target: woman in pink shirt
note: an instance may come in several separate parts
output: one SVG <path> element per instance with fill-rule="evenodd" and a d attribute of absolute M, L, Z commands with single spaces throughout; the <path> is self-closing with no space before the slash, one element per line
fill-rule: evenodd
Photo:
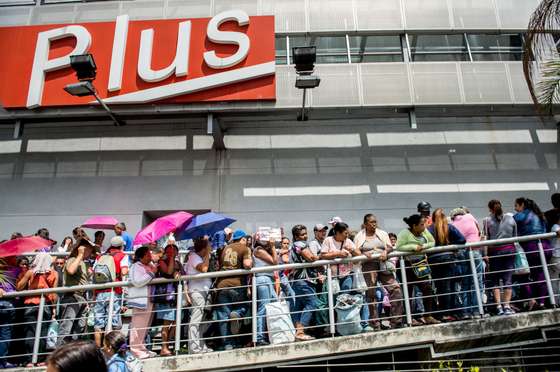
<path fill-rule="evenodd" d="M 458 259 L 462 261 L 458 263 L 458 275 L 464 276 L 460 279 L 461 291 L 460 295 L 462 300 L 463 307 L 460 319 L 471 319 L 477 312 L 477 306 L 478 306 L 474 283 L 471 273 L 468 250 L 464 249 L 458 252 Z M 452 224 L 456 228 L 464 235 L 467 243 L 473 242 L 477 242 L 481 240 L 478 222 L 475 217 L 471 214 L 463 207 L 453 209 L 451 213 Z M 481 296 L 484 292 L 484 283 L 483 279 L 484 267 L 480 248 L 472 248 L 473 252 Z"/>

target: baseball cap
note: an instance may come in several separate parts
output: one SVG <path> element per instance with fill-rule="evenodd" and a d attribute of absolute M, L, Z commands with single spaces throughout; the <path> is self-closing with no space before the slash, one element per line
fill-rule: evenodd
<path fill-rule="evenodd" d="M 114 247 L 119 248 L 125 245 L 124 239 L 120 236 L 114 236 L 110 241 L 111 247 Z"/>
<path fill-rule="evenodd" d="M 316 224 L 313 229 L 315 231 L 328 230 L 328 227 L 324 225 L 319 223 L 320 224 Z"/>
<path fill-rule="evenodd" d="M 234 241 L 239 240 L 243 238 L 247 235 L 244 230 L 238 229 L 233 232 L 232 240 Z"/>
<path fill-rule="evenodd" d="M 338 223 L 343 222 L 341 218 L 342 217 L 336 216 L 335 216 L 331 218 L 328 223 L 330 224 L 334 224 Z"/>

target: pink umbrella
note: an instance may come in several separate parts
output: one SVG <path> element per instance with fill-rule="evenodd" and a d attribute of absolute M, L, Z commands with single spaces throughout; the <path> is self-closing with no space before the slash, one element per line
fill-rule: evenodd
<path fill-rule="evenodd" d="M 38 236 L 30 236 L 26 237 L 12 239 L 0 244 L 0 257 L 15 256 L 30 252 L 47 247 L 50 247 L 53 243 L 52 241 L 44 239 Z"/>
<path fill-rule="evenodd" d="M 133 242 L 134 245 L 148 244 L 156 241 L 165 235 L 187 225 L 193 217 L 193 215 L 184 211 L 180 211 L 158 218 L 149 225 L 137 233 Z"/>
<path fill-rule="evenodd" d="M 113 217 L 103 216 L 96 216 L 86 220 L 81 226 L 87 228 L 107 230 L 112 230 L 119 221 Z"/>

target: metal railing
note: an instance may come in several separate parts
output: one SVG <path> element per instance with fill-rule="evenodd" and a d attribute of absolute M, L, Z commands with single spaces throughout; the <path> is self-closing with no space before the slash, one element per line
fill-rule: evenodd
<path fill-rule="evenodd" d="M 269 330 L 258 328 L 259 321 L 266 323 L 266 315 L 262 314 L 262 303 L 274 302 L 276 298 L 259 298 L 259 285 L 256 278 L 261 274 L 308 268 L 325 268 L 324 272 L 308 279 L 324 279 L 323 285 L 317 285 L 313 294 L 293 291 L 303 279 L 288 278 L 282 285 L 283 298 L 290 304 L 290 318 L 310 310 L 314 319 L 320 311 L 327 313 L 325 321 L 305 325 L 305 331 L 319 335 L 334 336 L 340 333 L 338 327 L 351 323 L 357 323 L 357 319 L 342 321 L 338 315 L 340 294 L 358 295 L 362 292 L 363 303 L 360 310 L 360 322 L 365 331 L 370 324 L 380 325 L 383 329 L 393 326 L 412 326 L 422 320 L 467 310 L 479 317 L 486 316 L 493 305 L 483 299 L 494 291 L 507 287 L 515 288 L 515 294 L 508 306 L 514 307 L 523 303 L 541 304 L 547 301 L 550 306 L 556 306 L 557 302 L 559 278 L 551 278 L 547 256 L 541 240 L 553 238 L 556 233 L 543 234 L 439 247 L 417 252 L 392 251 L 387 258 L 398 258 L 399 266 L 393 275 L 397 288 L 391 288 L 398 294 L 392 297 L 389 286 L 379 285 L 381 270 L 363 270 L 364 277 L 376 272 L 376 281 L 367 286 L 366 292 L 347 285 L 335 296 L 333 281 L 337 277 L 331 269 L 341 264 L 355 264 L 379 260 L 380 254 L 375 254 L 370 258 L 363 256 L 349 258 L 261 267 L 244 270 L 219 271 L 193 275 L 183 275 L 177 279 L 152 279 L 150 286 L 173 283 L 173 290 L 161 295 L 175 298 L 174 303 L 154 307 L 151 311 L 152 315 L 167 315 L 168 336 L 175 329 L 175 338 L 149 343 L 154 349 L 168 344 L 179 355 L 183 341 L 188 341 L 183 326 L 196 326 L 201 334 L 195 339 L 212 344 L 240 340 L 249 345 L 256 345 L 259 340 L 268 338 Z M 115 292 L 115 288 L 133 286 L 130 282 L 123 282 L 9 292 L 2 299 L 20 299 L 40 296 L 38 304 L 19 307 L 15 310 L 30 313 L 36 310 L 36 319 L 10 324 L 15 328 L 35 324 L 33 335 L 12 337 L 12 342 L 33 342 L 32 352 L 7 356 L 11 358 L 21 356 L 36 364 L 46 353 L 42 345 L 49 336 L 45 334 L 45 328 L 52 319 L 45 318 L 57 309 L 77 305 L 92 308 L 100 301 L 86 295 L 93 290 L 110 289 L 103 331 L 113 330 L 113 319 L 122 315 L 114 313 L 115 303 L 132 299 L 124 294 L 122 300 Z M 533 278 L 530 282 L 527 275 L 520 277 L 511 285 L 485 286 L 484 275 L 495 274 L 515 270 L 511 268 L 499 270 L 481 270 L 479 266 L 484 264 L 477 250 L 483 247 L 503 246 L 516 243 L 525 244 L 536 242 L 537 249 L 526 253 Z M 239 287 L 245 295 L 233 300 L 219 299 L 227 288 L 216 289 L 218 302 L 203 304 L 210 315 L 195 323 L 187 322 L 185 315 L 192 313 L 195 307 L 184 303 L 185 283 L 192 280 L 225 278 L 234 276 L 244 276 L 250 279 L 248 283 Z M 452 261 L 429 264 L 433 274 L 425 278 L 410 278 L 411 265 L 406 256 L 426 254 L 430 257 L 444 252 L 454 253 Z M 85 322 L 92 316 L 84 309 L 72 317 L 58 320 L 74 323 Z M 434 278 L 434 268 L 463 267 L 460 273 L 450 270 L 448 275 Z M 524 287 L 544 285 L 547 291 L 525 295 L 521 293 Z M 228 324 L 228 331 L 203 334 L 200 328 L 219 327 Z M 311 296 L 315 302 L 322 298 L 323 304 L 310 309 L 300 304 Z M 417 295 L 418 289 L 426 281 L 429 288 L 437 288 L 435 293 Z M 47 303 L 47 296 L 55 293 L 65 300 L 58 303 Z M 68 301 L 73 293 L 83 294 L 85 303 Z M 223 317 L 224 309 L 234 310 L 241 309 L 235 318 Z M 90 337 L 91 332 L 69 332 L 66 337 Z M 132 327 L 134 332 L 154 330 L 149 320 L 145 327 Z M 234 322 L 246 323 L 239 332 L 233 332 L 229 329 Z M 476 301 L 466 304 L 458 299 L 473 294 Z M 375 297 L 380 293 L 388 292 L 384 304 Z M 423 308 L 423 303 L 436 303 L 440 301 L 440 307 Z M 137 345 L 130 343 L 132 348 L 144 347 L 144 339 Z M 438 289 L 450 282 L 454 284 L 438 293 Z M 370 307 L 377 310 L 377 316 L 368 315 Z M 388 309 L 395 309 L 401 306 L 402 312 L 393 313 Z M 518 253 L 508 253 L 501 257 L 514 256 Z M 122 317 L 125 330 L 127 317 Z M 346 277 L 341 277 L 339 282 L 344 282 Z M 454 300 L 442 307 L 450 299 Z M 221 313 L 222 318 L 215 319 Z"/>

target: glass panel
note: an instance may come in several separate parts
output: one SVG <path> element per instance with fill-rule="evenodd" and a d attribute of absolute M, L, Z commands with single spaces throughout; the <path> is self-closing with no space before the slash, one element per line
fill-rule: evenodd
<path fill-rule="evenodd" d="M 448 35 L 409 35 L 409 40 L 411 51 L 413 61 L 464 61 L 469 60 L 466 45 L 462 34 L 450 34 Z"/>
<path fill-rule="evenodd" d="M 349 37 L 351 58 L 353 63 L 368 62 L 402 62 L 402 52 L 400 42 L 400 38 L 397 34 L 392 36 L 353 36 Z"/>
<path fill-rule="evenodd" d="M 484 34 L 470 34 L 467 35 L 472 55 L 474 61 L 517 61 L 521 60 L 522 52 L 522 39 L 520 34 L 504 34 L 500 35 Z"/>
<path fill-rule="evenodd" d="M 315 45 L 317 49 L 317 63 L 347 63 L 348 61 L 345 36 L 314 36 L 310 37 L 300 36 L 290 36 L 290 48 L 301 46 Z M 292 54 L 291 49 L 289 54 Z"/>
<path fill-rule="evenodd" d="M 279 65 L 283 65 L 287 64 L 287 59 L 286 61 L 287 56 L 286 53 L 287 41 L 287 37 L 285 36 L 276 36 L 275 41 L 275 48 L 276 64 Z"/>

